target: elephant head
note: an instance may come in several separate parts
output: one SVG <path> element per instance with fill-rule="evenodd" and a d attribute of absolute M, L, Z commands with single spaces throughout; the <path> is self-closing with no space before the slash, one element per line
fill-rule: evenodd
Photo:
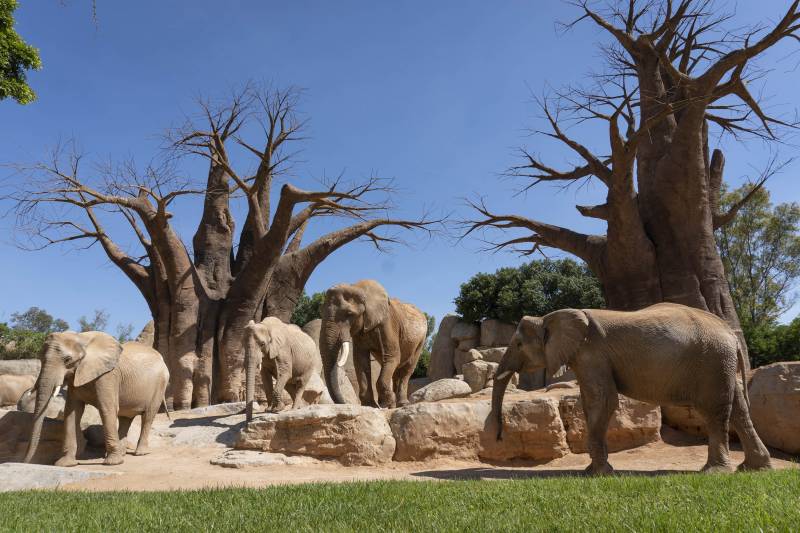
<path fill-rule="evenodd" d="M 263 358 L 274 359 L 287 349 L 286 326 L 279 318 L 269 317 L 256 324 L 252 319 L 245 328 L 245 352 L 246 374 L 246 417 L 249 422 L 252 418 L 255 389 L 255 377 Z"/>
<path fill-rule="evenodd" d="M 582 310 L 564 309 L 549 314 L 543 317 L 523 317 L 519 324 L 499 365 L 495 375 L 492 396 L 492 410 L 490 416 L 496 423 L 498 441 L 502 438 L 503 423 L 502 418 L 502 405 L 505 392 L 511 378 L 515 372 L 531 372 L 544 368 L 551 377 L 560 377 L 564 372 L 572 357 L 579 349 L 588 334 L 589 322 L 587 315 Z"/>
<path fill-rule="evenodd" d="M 336 403 L 345 403 L 343 395 L 339 387 L 339 375 L 352 351 L 352 340 L 354 336 L 364 334 L 374 329 L 387 319 L 389 310 L 389 297 L 384 288 L 374 280 L 363 280 L 351 285 L 343 284 L 332 287 L 326 293 L 322 313 L 322 320 L 319 344 L 327 383 L 333 399 Z"/>
<path fill-rule="evenodd" d="M 41 433 L 43 419 L 51 398 L 57 395 L 65 379 L 71 378 L 70 387 L 80 387 L 94 380 L 117 367 L 122 348 L 121 344 L 114 338 L 106 333 L 98 332 L 77 333 L 68 331 L 49 334 L 40 353 L 41 369 L 35 388 L 36 398 L 34 412 L 34 417 L 28 449 L 23 462 L 29 462 L 35 453 Z"/>

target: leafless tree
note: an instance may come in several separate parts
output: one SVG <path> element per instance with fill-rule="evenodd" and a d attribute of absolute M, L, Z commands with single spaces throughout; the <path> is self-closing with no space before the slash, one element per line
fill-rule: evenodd
<path fill-rule="evenodd" d="M 288 321 L 295 304 L 312 272 L 333 252 L 356 239 L 367 239 L 379 247 L 398 238 L 377 230 L 388 227 L 430 230 L 432 219 L 403 220 L 389 217 L 389 200 L 395 192 L 390 181 L 374 177 L 349 185 L 341 177 L 325 183 L 322 190 L 306 192 L 291 183 L 290 172 L 296 145 L 303 139 L 304 121 L 297 116 L 298 90 L 277 90 L 249 85 L 222 102 L 199 101 L 200 116 L 168 132 L 169 157 L 141 171 L 132 162 L 85 167 L 82 154 L 72 142 L 59 145 L 48 161 L 20 168 L 19 188 L 11 195 L 16 204 L 17 224 L 28 248 L 39 248 L 65 243 L 99 244 L 111 261 L 133 282 L 147 302 L 154 320 L 156 348 L 165 356 L 171 371 L 170 397 L 175 408 L 206 405 L 210 402 L 240 400 L 243 375 L 242 330 L 249 320 L 269 315 Z M 180 198 L 202 198 L 202 213 L 189 248 L 174 227 L 170 206 Z M 128 252 L 112 238 L 102 220 L 118 216 L 133 233 L 142 252 L 140 257 Z M 302 235 L 313 220 L 332 217 L 352 220 L 348 225 L 304 244 Z M 183 157 L 199 157 L 208 162 L 207 176 L 201 180 L 187 179 L 179 171 Z M 238 198 L 246 203 L 246 218 L 237 235 L 231 207 Z M 243 153 L 254 163 L 252 173 L 239 170 Z"/>
<path fill-rule="evenodd" d="M 581 161 L 573 167 L 559 170 L 529 151 L 522 150 L 523 161 L 509 173 L 527 180 L 526 190 L 544 181 L 568 185 L 590 179 L 598 180 L 608 192 L 604 205 L 576 206 L 581 215 L 605 221 L 608 229 L 604 235 L 589 235 L 522 216 L 492 213 L 483 200 L 470 202 L 478 216 L 465 222 L 465 234 L 475 231 L 521 229 L 524 233 L 510 240 L 488 238 L 496 248 L 517 248 L 528 254 L 543 247 L 557 248 L 582 258 L 601 281 L 609 307 L 617 309 L 635 309 L 663 301 L 676 302 L 710 311 L 725 319 L 737 332 L 742 333 L 714 238 L 714 230 L 731 221 L 741 204 L 723 213 L 718 210 L 725 158 L 720 150 L 709 151 L 709 128 L 741 137 L 754 136 L 769 140 L 777 139 L 776 129 L 796 127 L 796 123 L 768 115 L 747 84 L 765 75 L 751 62 L 782 40 L 800 40 L 800 2 L 794 0 L 772 25 L 735 30 L 726 29 L 731 20 L 720 3 L 712 0 L 626 0 L 597 2 L 569 1 L 580 12 L 577 19 L 563 26 L 566 30 L 583 21 L 598 26 L 610 37 L 610 43 L 602 46 L 606 68 L 593 75 L 588 87 L 571 87 L 537 100 L 550 129 L 539 133 L 561 142 Z M 597 120 L 608 130 L 609 155 L 598 155 L 571 136 L 571 126 Z"/>

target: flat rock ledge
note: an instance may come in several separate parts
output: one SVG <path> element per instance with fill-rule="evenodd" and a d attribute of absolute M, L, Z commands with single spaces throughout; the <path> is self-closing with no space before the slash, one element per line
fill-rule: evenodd
<path fill-rule="evenodd" d="M 397 461 L 425 461 L 443 459 L 497 461 L 522 460 L 549 461 L 571 453 L 586 453 L 586 426 L 577 388 L 508 395 L 504 404 L 504 431 L 502 440 L 498 442 L 489 427 L 490 401 L 484 397 L 464 398 L 414 404 L 392 411 L 349 405 L 320 405 L 257 417 L 240 432 L 234 448 L 281 454 L 310 456 L 319 459 L 333 459 L 345 465 L 374 465 Z M 658 407 L 620 396 L 620 405 L 610 424 L 608 435 L 610 451 L 618 451 L 633 448 L 660 440 L 661 415 Z M 281 458 L 268 457 L 265 461 L 278 461 L 270 464 L 285 464 Z"/>
<path fill-rule="evenodd" d="M 321 461 L 309 456 L 293 456 L 280 453 L 276 453 L 248 450 L 230 450 L 215 458 L 209 461 L 211 464 L 229 468 L 241 468 L 271 466 L 283 466 L 310 465 L 319 464 Z"/>
<path fill-rule="evenodd" d="M 102 472 L 82 470 L 72 467 L 68 468 L 20 463 L 2 463 L 0 467 L 0 477 L 3 481 L 0 485 L 0 492 L 5 492 L 23 490 L 57 488 L 64 485 L 96 478 L 106 477 L 118 474 L 111 472 Z"/>

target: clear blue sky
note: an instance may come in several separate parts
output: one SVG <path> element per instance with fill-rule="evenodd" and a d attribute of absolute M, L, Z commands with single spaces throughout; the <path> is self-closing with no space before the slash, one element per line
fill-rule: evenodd
<path fill-rule="evenodd" d="M 573 206 L 602 200 L 603 191 L 598 185 L 564 191 L 543 185 L 524 198 L 510 195 L 519 184 L 499 179 L 497 174 L 516 162 L 514 147 L 528 145 L 555 165 L 575 160 L 559 146 L 525 136 L 525 129 L 538 126 L 537 111 L 530 103 L 531 91 L 541 94 L 547 87 L 579 82 L 600 62 L 594 43 L 607 38 L 586 23 L 564 36 L 554 25 L 575 15 L 574 9 L 559 1 L 422 0 L 385 2 L 304 0 L 285 2 L 187 0 L 122 2 L 98 1 L 98 26 L 93 25 L 89 0 L 28 0 L 17 11 L 17 31 L 40 50 L 44 68 L 29 77 L 40 99 L 28 106 L 0 102 L 0 163 L 37 160 L 60 138 L 75 137 L 88 155 L 98 159 L 134 157 L 144 163 L 155 155 L 160 133 L 194 111 L 193 100 L 197 95 L 219 96 L 250 79 L 307 88 L 301 109 L 310 120 L 310 132 L 297 173 L 298 184 L 311 188 L 314 177 L 343 171 L 357 180 L 373 172 L 396 179 L 403 192 L 398 201 L 398 215 L 415 216 L 426 208 L 463 215 L 461 197 L 485 194 L 493 210 L 515 212 L 586 231 L 603 231 L 597 223 L 579 216 Z M 149 317 L 145 304 L 131 283 L 109 263 L 99 248 L 71 252 L 64 248 L 23 253 L 11 244 L 12 220 L 1 207 L 0 278 L 0 320 L 36 304 L 75 325 L 78 317 L 103 307 L 112 315 L 112 327 L 121 321 L 140 328 Z M 479 253 L 480 243 L 408 237 L 411 248 L 395 247 L 391 254 L 380 254 L 365 242 L 340 250 L 316 271 L 306 290 L 320 291 L 335 283 L 375 277 L 392 293 L 439 317 L 451 310 L 460 284 L 475 273 L 521 262 L 515 255 Z M 792 109 L 800 79 L 796 42 L 773 50 L 760 64 L 773 69 L 764 93 L 778 110 Z M 770 149 L 756 140 L 743 145 L 725 140 L 727 180 L 736 186 L 766 163 Z M 780 15 L 789 2 L 767 0 L 759 2 L 738 2 L 737 22 L 751 23 Z M 769 184 L 775 201 L 800 201 L 795 166 Z M 179 229 L 189 241 L 196 225 L 196 207 L 184 203 L 175 208 Z M 605 145 L 602 134 L 587 132 L 584 141 L 602 153 Z M 110 227 L 120 242 L 132 242 L 122 225 Z M 782 156 L 799 155 L 797 146 L 782 146 Z M 186 171 L 203 172 L 203 165 L 188 166 Z"/>

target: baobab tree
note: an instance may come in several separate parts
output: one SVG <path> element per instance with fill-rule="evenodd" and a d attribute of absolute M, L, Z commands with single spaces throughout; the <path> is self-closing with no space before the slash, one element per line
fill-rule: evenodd
<path fill-rule="evenodd" d="M 720 187 L 723 179 L 724 157 L 720 150 L 709 151 L 709 132 L 776 139 L 776 128 L 796 125 L 767 114 L 747 83 L 764 75 L 751 62 L 783 40 L 800 40 L 800 2 L 794 0 L 772 25 L 739 31 L 725 29 L 731 18 L 712 0 L 602 2 L 573 1 L 580 15 L 565 28 L 583 22 L 595 25 L 608 35 L 610 44 L 602 45 L 607 68 L 593 77 L 589 87 L 570 87 L 537 99 L 549 129 L 541 133 L 562 143 L 581 161 L 572 168 L 553 168 L 529 150 L 522 150 L 523 161 L 509 172 L 526 180 L 525 190 L 545 181 L 568 185 L 589 179 L 598 180 L 607 191 L 605 204 L 593 206 L 575 206 L 583 216 L 603 220 L 607 229 L 604 235 L 590 235 L 515 214 L 493 213 L 483 200 L 471 202 L 478 215 L 466 223 L 465 231 L 523 229 L 523 234 L 507 241 L 488 236 L 492 249 L 516 248 L 526 254 L 550 246 L 582 258 L 601 281 L 608 306 L 620 310 L 638 309 L 665 300 L 712 311 L 742 335 L 714 237 L 714 230 L 730 222 L 751 193 L 724 212 L 719 211 Z M 588 121 L 600 121 L 608 133 L 609 155 L 596 154 L 575 138 L 569 128 Z M 770 173 L 766 172 L 753 188 L 760 188 Z"/>
<path fill-rule="evenodd" d="M 289 179 L 296 144 L 303 139 L 304 122 L 297 113 L 298 90 L 278 90 L 248 86 L 223 102 L 199 101 L 200 114 L 166 134 L 167 155 L 141 171 L 132 163 L 96 165 L 86 170 L 81 153 L 70 143 L 61 144 L 47 161 L 19 167 L 21 179 L 14 194 L 18 226 L 29 249 L 68 243 L 99 244 L 109 259 L 133 282 L 148 304 L 154 320 L 156 348 L 165 356 L 171 371 L 170 397 L 175 408 L 206 405 L 211 401 L 239 401 L 243 377 L 243 329 L 249 320 L 269 315 L 288 321 L 310 275 L 332 252 L 357 239 L 367 239 L 381 249 L 384 244 L 397 241 L 396 234 L 375 231 L 387 227 L 406 229 L 430 228 L 430 219 L 404 220 L 389 217 L 392 182 L 374 177 L 347 185 L 342 178 L 326 181 L 321 191 L 306 191 L 292 184 Z M 185 242 L 175 227 L 172 208 L 179 199 L 202 198 L 202 214 L 190 243 Z M 131 254 L 111 236 L 104 219 L 115 216 L 126 222 L 142 254 Z M 334 217 L 352 221 L 308 243 L 303 242 L 304 231 L 315 220 Z M 179 170 L 185 157 L 206 160 L 209 168 L 199 180 L 184 177 Z M 237 234 L 231 205 L 238 200 L 245 204 L 246 217 Z M 237 170 L 252 160 L 252 173 Z"/>

